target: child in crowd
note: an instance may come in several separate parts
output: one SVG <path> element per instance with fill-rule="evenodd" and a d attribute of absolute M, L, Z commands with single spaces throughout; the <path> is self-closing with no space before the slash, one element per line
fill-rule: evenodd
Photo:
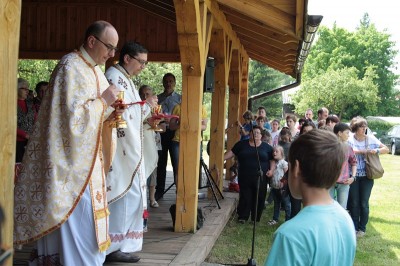
<path fill-rule="evenodd" d="M 314 129 L 316 129 L 315 125 L 312 121 L 308 120 L 305 120 L 302 125 L 300 129 L 300 135 L 301 135 L 310 131 Z"/>
<path fill-rule="evenodd" d="M 259 115 L 256 119 L 256 123 L 262 130 L 261 132 L 262 136 L 261 140 L 271 145 L 272 146 L 271 134 L 270 133 L 266 128 L 265 130 L 265 124 L 267 123 L 266 121 L 266 117 L 260 116 Z"/>
<path fill-rule="evenodd" d="M 344 123 L 337 123 L 333 129 L 339 140 L 346 144 L 347 149 L 346 154 L 346 158 L 343 164 L 341 173 L 334 186 L 330 190 L 330 194 L 332 198 L 337 200 L 340 205 L 345 209 L 346 209 L 349 192 L 350 186 L 355 180 L 356 176 L 357 166 L 357 160 L 354 152 L 351 146 L 346 143 L 349 138 L 350 130 L 350 126 Z"/>
<path fill-rule="evenodd" d="M 272 146 L 274 147 L 278 145 L 280 129 L 280 124 L 279 120 L 275 119 L 271 122 L 272 127 L 271 132 Z"/>
<path fill-rule="evenodd" d="M 356 238 L 354 225 L 348 213 L 335 201 L 329 196 L 329 190 L 336 181 L 340 173 L 345 157 L 346 148 L 331 131 L 319 130 L 312 130 L 306 134 L 300 135 L 291 145 L 289 153 L 289 187 L 292 194 L 295 198 L 303 200 L 304 207 L 295 217 L 281 225 L 274 234 L 274 240 L 266 261 L 264 265 L 353 265 L 356 251 Z"/>
<path fill-rule="evenodd" d="M 289 149 L 291 144 L 291 133 L 288 127 L 283 127 L 281 131 L 280 130 L 278 145 L 282 147 L 284 151 L 284 154 L 285 158 L 288 158 Z"/>
<path fill-rule="evenodd" d="M 279 134 L 279 138 L 278 145 L 282 147 L 283 149 L 284 158 L 287 158 L 290 146 L 291 140 L 291 135 L 290 131 L 287 127 L 283 127 Z M 267 199 L 265 203 L 266 206 L 272 203 L 273 199 L 273 194 L 271 189 L 270 192 Z M 269 184 L 270 188 L 271 188 L 271 184 Z"/>
<path fill-rule="evenodd" d="M 280 146 L 275 146 L 273 153 L 274 159 L 276 163 L 276 168 L 270 182 L 272 190 L 271 191 L 274 202 L 274 206 L 273 219 L 268 222 L 268 225 L 274 225 L 278 223 L 280 209 L 282 204 L 285 211 L 285 221 L 290 219 L 290 215 L 291 210 L 290 199 L 287 188 L 287 178 L 285 178 L 285 174 L 288 169 L 288 163 L 285 161 L 283 148 Z"/>
<path fill-rule="evenodd" d="M 263 129 L 265 129 L 264 126 L 266 122 L 266 118 L 262 116 L 258 116 L 255 121 L 256 121 L 256 124 Z"/>
<path fill-rule="evenodd" d="M 231 166 L 229 170 L 230 172 L 230 176 L 229 191 L 232 192 L 237 192 L 239 193 L 238 175 L 238 167 L 236 158 L 234 157 L 233 161 L 234 161 L 233 165 Z"/>
<path fill-rule="evenodd" d="M 255 122 L 253 122 L 253 115 L 251 111 L 249 110 L 248 110 L 243 113 L 243 116 L 242 116 L 245 122 L 243 125 L 239 122 L 241 121 L 237 121 L 237 124 L 239 128 L 239 132 L 241 137 L 240 140 L 249 140 L 250 138 L 250 132 L 255 124 Z"/>
<path fill-rule="evenodd" d="M 261 141 L 265 142 L 266 143 L 267 143 L 272 146 L 272 140 L 270 132 L 268 130 L 264 129 L 263 131 L 262 129 L 261 135 L 262 133 Z"/>
<path fill-rule="evenodd" d="M 325 122 L 326 126 L 330 127 L 332 130 L 336 124 L 341 122 L 340 121 L 339 118 L 335 115 L 330 115 L 326 118 Z"/>

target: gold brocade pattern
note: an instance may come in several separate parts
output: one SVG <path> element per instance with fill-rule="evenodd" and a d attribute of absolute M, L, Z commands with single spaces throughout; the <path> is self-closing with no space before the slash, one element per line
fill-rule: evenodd
<path fill-rule="evenodd" d="M 73 211 L 89 183 L 92 189 L 92 200 L 94 211 L 102 210 L 107 213 L 107 205 L 105 193 L 105 178 L 101 154 L 102 150 L 101 136 L 103 121 L 112 111 L 111 107 L 106 109 L 100 95 L 109 85 L 99 67 L 95 67 L 85 59 L 88 55 L 74 52 L 63 57 L 54 71 L 50 81 L 48 92 L 42 103 L 44 112 L 40 112 L 24 157 L 20 173 L 16 180 L 15 191 L 15 244 L 23 244 L 36 240 L 56 230 L 66 221 Z M 102 215 L 102 220 L 95 220 L 96 233 L 100 251 L 109 246 L 108 226 L 107 215 Z M 96 191 L 103 195 L 93 202 Z"/>

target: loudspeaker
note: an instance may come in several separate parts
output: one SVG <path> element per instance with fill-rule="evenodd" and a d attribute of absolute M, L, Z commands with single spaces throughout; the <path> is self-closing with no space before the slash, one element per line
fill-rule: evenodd
<path fill-rule="evenodd" d="M 215 66 L 214 62 L 214 58 L 210 57 L 207 58 L 207 59 L 205 71 L 204 76 L 204 80 L 203 91 L 206 92 L 210 92 L 210 93 L 214 92 L 214 70 Z"/>

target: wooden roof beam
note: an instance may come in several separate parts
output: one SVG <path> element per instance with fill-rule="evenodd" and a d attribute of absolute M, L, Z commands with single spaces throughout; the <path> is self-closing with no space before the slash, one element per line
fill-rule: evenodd
<path fill-rule="evenodd" d="M 242 41 L 245 48 L 250 48 L 247 50 L 252 50 L 261 52 L 265 55 L 267 55 L 273 59 L 277 61 L 285 62 L 292 61 L 293 63 L 296 61 L 296 57 L 297 53 L 296 50 L 278 53 L 271 50 L 268 46 L 264 45 L 261 43 L 256 43 L 251 41 L 243 40 Z"/>
<path fill-rule="evenodd" d="M 244 49 L 239 39 L 236 34 L 233 30 L 231 25 L 227 20 L 223 12 L 219 9 L 219 5 L 216 1 L 208 0 L 204 0 L 208 8 L 214 17 L 214 19 L 222 28 L 229 37 L 232 42 L 233 48 L 242 49 L 241 53 L 243 53 L 247 54 L 247 53 Z"/>
<path fill-rule="evenodd" d="M 269 67 L 276 69 L 280 69 L 279 71 L 286 74 L 291 76 L 294 77 L 295 75 L 293 67 L 293 65 L 284 66 L 277 64 L 277 62 L 266 59 L 261 55 L 255 53 L 249 52 L 249 56 L 253 59 L 258 61 L 268 66 Z"/>
<path fill-rule="evenodd" d="M 306 14 L 307 12 L 305 2 L 309 0 L 297 0 L 296 3 L 296 13 L 295 32 L 296 36 L 303 37 L 304 31 L 304 27 L 305 15 L 301 16 L 300 14 Z"/>
<path fill-rule="evenodd" d="M 247 16 L 257 20 L 272 28 L 277 29 L 288 35 L 293 36 L 297 36 L 295 30 L 295 17 L 287 13 L 264 1 L 254 0 L 218 0 L 218 3 L 228 6 L 235 10 L 239 11 Z"/>
<path fill-rule="evenodd" d="M 245 16 L 239 12 L 235 10 L 225 6 L 221 5 L 220 7 L 221 11 L 225 14 L 226 19 L 233 25 L 239 25 L 252 31 L 269 37 L 274 39 L 283 43 L 296 42 L 301 39 L 296 36 L 291 36 L 285 33 L 278 29 L 273 29 L 269 28 L 263 23 L 254 19 Z"/>
<path fill-rule="evenodd" d="M 253 32 L 250 28 L 241 28 L 241 26 L 232 25 L 233 29 L 237 32 L 238 37 L 242 39 L 243 38 L 254 40 L 257 40 L 258 42 L 262 42 L 268 45 L 282 51 L 285 51 L 298 49 L 298 43 L 296 42 L 283 43 L 278 40 L 272 38 L 268 36 L 262 35 L 263 34 Z"/>

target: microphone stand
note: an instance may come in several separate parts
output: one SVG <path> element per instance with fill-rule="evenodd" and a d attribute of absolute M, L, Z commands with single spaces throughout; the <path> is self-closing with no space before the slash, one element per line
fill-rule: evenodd
<path fill-rule="evenodd" d="M 255 210 L 253 225 L 252 246 L 251 252 L 251 256 L 248 260 L 247 266 L 256 266 L 256 262 L 254 258 L 255 235 L 256 226 L 256 222 L 258 213 L 258 200 L 259 196 L 260 182 L 263 175 L 258 149 L 255 139 L 253 122 L 251 123 L 252 127 L 251 132 L 253 139 L 254 146 L 256 151 L 256 155 L 258 164 L 258 173 L 257 182 Z"/>

